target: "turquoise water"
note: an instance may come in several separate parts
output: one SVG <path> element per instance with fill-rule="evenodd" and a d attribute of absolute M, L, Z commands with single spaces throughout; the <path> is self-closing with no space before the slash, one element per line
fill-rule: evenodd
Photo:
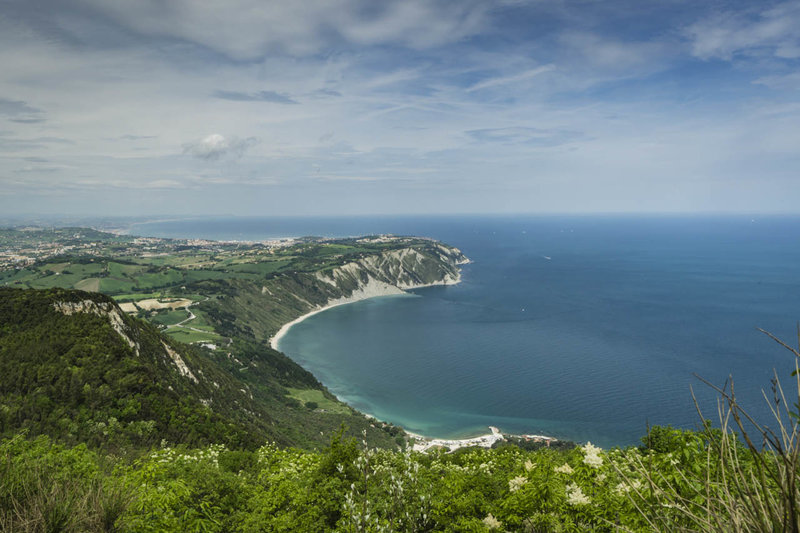
<path fill-rule="evenodd" d="M 277 236 L 318 234 L 336 236 L 386 232 L 432 236 L 462 249 L 474 262 L 464 267 L 461 285 L 420 289 L 409 296 L 385 297 L 334 308 L 294 326 L 280 343 L 280 349 L 311 371 L 337 395 L 365 412 L 430 436 L 455 437 L 484 432 L 490 423 L 508 432 L 545 434 L 609 446 L 636 443 L 650 423 L 693 427 L 698 421 L 690 393 L 691 385 L 705 410 L 713 416 L 713 394 L 693 373 L 720 385 L 733 374 L 739 399 L 761 417 L 768 413 L 760 389 L 769 387 L 773 367 L 786 382 L 794 364 L 791 354 L 755 329 L 760 326 L 786 339 L 795 338 L 800 311 L 800 218 L 705 217 L 489 217 L 273 219 L 225 219 L 143 225 L 134 229 L 138 234 L 254 240 Z"/>

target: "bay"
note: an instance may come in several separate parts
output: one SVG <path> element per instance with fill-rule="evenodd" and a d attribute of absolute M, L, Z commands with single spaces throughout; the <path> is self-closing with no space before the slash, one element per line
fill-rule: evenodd
<path fill-rule="evenodd" d="M 279 348 L 316 375 L 331 391 L 360 410 L 427 436 L 455 438 L 483 433 L 490 424 L 513 433 L 539 433 L 607 446 L 635 444 L 651 423 L 693 427 L 698 421 L 690 390 L 691 386 L 708 417 L 715 417 L 714 393 L 693 374 L 722 385 L 730 374 L 735 378 L 737 397 L 760 418 L 769 413 L 760 390 L 769 388 L 773 367 L 788 386 L 794 356 L 755 329 L 760 326 L 787 340 L 795 338 L 800 309 L 800 218 L 791 217 L 709 216 L 445 216 L 429 217 L 217 218 L 142 224 L 133 233 L 158 236 L 250 240 L 303 235 L 344 236 L 385 233 L 429 236 L 458 247 L 474 262 L 464 267 L 460 285 L 419 289 L 409 296 L 377 298 L 331 309 L 295 325 L 281 341 Z"/>

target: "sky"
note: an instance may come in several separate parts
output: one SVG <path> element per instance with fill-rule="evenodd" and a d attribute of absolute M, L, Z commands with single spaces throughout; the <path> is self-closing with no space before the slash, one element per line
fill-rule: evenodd
<path fill-rule="evenodd" d="M 326 215 L 440 213 L 665 213 L 706 212 L 799 213 L 800 201 L 800 2 L 689 0 L 305 0 L 298 2 L 263 0 L 3 0 L 0 4 L 0 214 L 161 215 Z"/>

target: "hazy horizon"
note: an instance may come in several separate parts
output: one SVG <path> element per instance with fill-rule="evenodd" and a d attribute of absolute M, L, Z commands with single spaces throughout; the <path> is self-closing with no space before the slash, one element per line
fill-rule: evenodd
<path fill-rule="evenodd" d="M 107 231 L 120 231 L 130 235 L 154 236 L 147 230 L 137 230 L 136 227 L 165 228 L 178 224 L 172 231 L 180 232 L 180 224 L 198 222 L 205 229 L 211 223 L 221 224 L 221 229 L 236 223 L 256 222 L 268 224 L 272 221 L 280 226 L 282 222 L 297 221 L 318 222 L 322 221 L 339 222 L 355 221 L 382 222 L 391 225 L 383 227 L 379 231 L 366 227 L 362 230 L 346 234 L 351 236 L 378 233 L 404 234 L 390 224 L 397 223 L 401 229 L 408 220 L 429 221 L 462 219 L 481 220 L 543 220 L 563 218 L 565 222 L 585 219 L 608 220 L 618 219 L 645 220 L 668 220 L 672 219 L 695 220 L 724 220 L 747 219 L 754 223 L 782 219 L 800 219 L 800 213 L 710 212 L 592 212 L 575 213 L 555 212 L 518 212 L 514 213 L 488 212 L 471 213 L 392 213 L 338 214 L 240 215 L 230 214 L 176 215 L 156 214 L 135 216 L 86 214 L 49 213 L 0 214 L 0 228 L 27 227 L 89 227 Z M 231 240 L 236 238 L 203 235 L 197 234 L 196 238 L 209 238 L 213 240 Z M 316 232 L 302 234 L 304 235 L 341 236 Z M 173 238 L 184 238 L 178 235 L 167 234 L 159 236 Z M 282 237 L 298 237 L 302 235 L 291 233 Z M 422 232 L 419 236 L 430 236 Z"/>
<path fill-rule="evenodd" d="M 630 0 L 583 2 L 408 0 L 376 3 L 363 0 L 313 0 L 299 4 L 246 0 L 219 3 L 77 0 L 7 1 L 0 10 L 0 214 L 111 216 L 266 215 L 689 213 L 800 213 L 800 1 L 645 2 Z"/>
<path fill-rule="evenodd" d="M 350 214 L 332 213 L 275 215 L 265 214 L 246 214 L 240 215 L 229 213 L 187 214 L 173 214 L 156 213 L 145 215 L 84 214 L 76 213 L 4 213 L 0 218 L 0 228 L 3 224 L 34 223 L 38 220 L 45 221 L 103 221 L 137 224 L 199 220 L 225 220 L 314 219 L 370 219 L 439 218 L 471 217 L 478 218 L 560 218 L 666 218 L 752 218 L 753 222 L 760 218 L 800 218 L 800 212 L 750 212 L 718 211 L 670 212 L 664 211 L 642 212 L 633 211 L 599 212 L 523 212 L 448 212 L 426 213 L 403 212 L 393 213 L 366 213 Z"/>

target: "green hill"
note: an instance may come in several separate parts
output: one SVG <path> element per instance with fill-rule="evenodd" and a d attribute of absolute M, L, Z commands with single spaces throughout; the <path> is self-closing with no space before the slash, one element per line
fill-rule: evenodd
<path fill-rule="evenodd" d="M 47 434 L 61 441 L 111 449 L 144 448 L 164 442 L 196 445 L 223 443 L 233 448 L 253 448 L 266 442 L 316 449 L 328 443 L 331 434 L 344 424 L 354 436 L 365 430 L 371 445 L 395 448 L 405 443 L 402 429 L 369 420 L 336 399 L 311 374 L 270 346 L 270 339 L 282 325 L 325 305 L 396 292 L 416 286 L 457 281 L 464 256 L 458 250 L 427 239 L 382 236 L 334 240 L 310 238 L 276 243 L 230 243 L 117 236 L 79 228 L 0 230 L 0 242 L 7 248 L 0 268 L 0 344 L 0 435 L 10 435 L 24 428 L 31 435 Z M 125 314 L 111 298 L 124 303 Z M 68 289 L 89 289 L 105 295 Z"/>
<path fill-rule="evenodd" d="M 260 343 L 236 342 L 236 353 L 182 344 L 159 332 L 154 325 L 124 314 L 112 299 L 100 294 L 65 289 L 27 290 L 0 288 L 0 435 L 8 436 L 24 429 L 31 435 L 45 434 L 67 443 L 84 443 L 103 448 L 149 447 L 164 442 L 196 445 L 221 442 L 232 448 L 254 448 L 269 440 L 284 445 L 315 447 L 329 443 L 330 434 L 344 422 L 355 433 L 367 429 L 374 444 L 394 447 L 396 428 L 376 429 L 363 417 L 333 399 L 313 376 L 281 354 Z M 340 407 L 337 412 L 310 409 L 291 395 L 303 391 L 316 391 L 317 397 Z"/>
<path fill-rule="evenodd" d="M 400 291 L 425 284 L 456 282 L 465 257 L 456 249 L 428 239 L 384 236 L 331 240 L 312 238 L 265 243 L 236 243 L 127 237 L 78 228 L 56 229 L 26 228 L 0 230 L 5 255 L 0 264 L 0 284 L 4 284 L 0 316 L 0 436 L 27 428 L 32 435 L 47 434 L 67 443 L 86 442 L 93 446 L 146 447 L 163 441 L 190 444 L 224 443 L 235 448 L 251 448 L 268 440 L 284 445 L 319 449 L 343 423 L 355 435 L 366 429 L 370 444 L 395 448 L 405 443 L 401 429 L 369 420 L 335 398 L 312 375 L 269 345 L 280 326 L 322 306 Z M 126 314 L 108 297 L 120 302 Z"/>

